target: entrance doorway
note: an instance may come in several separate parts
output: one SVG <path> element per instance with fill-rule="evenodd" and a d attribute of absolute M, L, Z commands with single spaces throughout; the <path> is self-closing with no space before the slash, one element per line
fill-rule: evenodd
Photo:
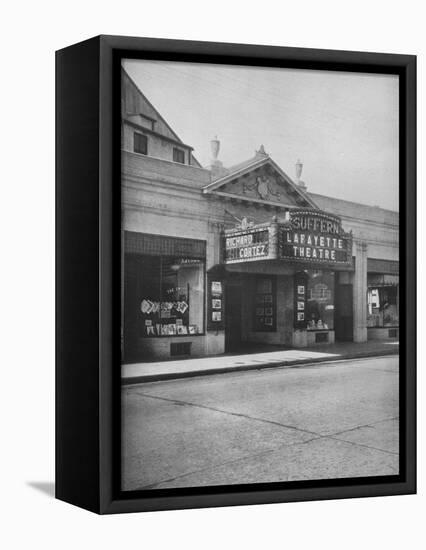
<path fill-rule="evenodd" d="M 353 284 L 337 284 L 335 290 L 335 336 L 337 341 L 353 341 Z"/>
<path fill-rule="evenodd" d="M 225 344 L 225 351 L 230 352 L 238 350 L 241 346 L 241 332 L 242 310 L 242 289 L 241 285 L 231 283 L 226 285 L 225 303 L 226 311 L 226 321 Z"/>

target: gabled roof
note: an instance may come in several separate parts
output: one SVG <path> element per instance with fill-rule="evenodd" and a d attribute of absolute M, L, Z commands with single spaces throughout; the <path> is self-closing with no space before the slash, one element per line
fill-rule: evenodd
<path fill-rule="evenodd" d="M 247 175 L 264 167 L 268 166 L 279 175 L 294 196 L 298 196 L 303 200 L 305 207 L 318 209 L 318 207 L 313 199 L 296 184 L 279 166 L 268 154 L 259 151 L 255 156 L 228 169 L 226 174 L 216 179 L 209 184 L 203 187 L 203 192 L 207 194 L 212 194 L 228 195 L 228 193 L 222 193 L 221 190 L 229 183 L 237 179 Z M 255 199 L 248 197 L 237 197 L 245 200 L 259 203 L 279 205 L 278 201 L 273 201 L 266 199 Z M 296 200 L 294 204 L 284 204 L 281 206 L 296 207 Z"/>
<path fill-rule="evenodd" d="M 263 160 L 261 156 L 257 154 L 255 156 L 251 158 L 234 165 L 228 168 L 227 167 L 227 172 L 230 173 L 238 172 L 239 171 L 249 167 L 256 163 L 256 162 L 260 160 L 258 159 Z"/>
<path fill-rule="evenodd" d="M 122 68 L 121 78 L 122 86 L 122 116 L 125 121 L 134 125 L 134 117 L 140 115 L 149 120 L 155 121 L 157 130 L 151 132 L 174 142 L 192 151 L 192 147 L 184 143 L 159 112 L 152 104 L 125 70 L 126 69 Z M 196 166 L 202 167 L 192 153 L 191 157 Z M 147 132 L 147 128 L 142 128 Z"/>

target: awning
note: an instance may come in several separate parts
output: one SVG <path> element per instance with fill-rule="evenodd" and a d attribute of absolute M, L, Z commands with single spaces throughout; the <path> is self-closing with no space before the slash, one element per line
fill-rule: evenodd
<path fill-rule="evenodd" d="M 367 258 L 367 273 L 377 273 L 384 274 L 399 275 L 399 262 L 397 261 L 385 260 L 381 259 Z"/>

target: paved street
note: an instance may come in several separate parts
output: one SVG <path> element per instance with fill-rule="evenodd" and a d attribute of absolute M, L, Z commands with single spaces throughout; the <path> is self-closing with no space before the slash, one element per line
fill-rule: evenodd
<path fill-rule="evenodd" d="M 297 480 L 398 474 L 398 355 L 300 367 L 243 372 L 123 386 L 123 490 Z"/>

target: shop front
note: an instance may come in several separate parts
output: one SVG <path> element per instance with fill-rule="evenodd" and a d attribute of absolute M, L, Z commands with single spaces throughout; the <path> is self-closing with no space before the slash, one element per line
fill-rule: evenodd
<path fill-rule="evenodd" d="M 124 322 L 124 354 L 126 362 L 142 359 L 164 359 L 181 355 L 203 355 L 203 339 L 205 335 L 204 316 L 204 299 L 206 244 L 204 240 L 186 239 L 125 231 Z"/>
<path fill-rule="evenodd" d="M 208 268 L 206 261 L 207 240 L 147 234 L 129 231 L 124 231 L 124 357 L 127 362 L 143 360 L 162 360 L 177 357 L 209 355 L 209 341 L 223 342 L 214 348 L 214 354 L 247 350 L 250 345 L 301 347 L 334 342 L 340 313 L 345 311 L 341 301 L 352 301 L 352 295 L 339 293 L 340 277 L 353 271 L 352 248 L 352 234 L 344 232 L 339 218 L 319 211 L 295 209 L 287 212 L 284 219 L 280 221 L 274 216 L 269 223 L 250 224 L 245 220 L 236 228 L 224 230 L 219 241 L 219 263 Z"/>
<path fill-rule="evenodd" d="M 333 343 L 335 338 L 335 272 L 327 270 L 309 270 L 299 271 L 293 268 L 265 269 L 266 273 L 229 273 L 226 284 L 226 351 L 234 351 L 245 348 L 246 344 L 271 345 L 279 345 L 287 347 L 304 347 L 321 343 Z"/>
<path fill-rule="evenodd" d="M 347 311 L 340 302 L 349 301 L 352 307 L 352 293 L 336 293 L 336 287 L 340 289 L 339 278 L 342 273 L 350 274 L 353 270 L 352 249 L 352 234 L 344 232 L 339 218 L 319 211 L 296 209 L 288 212 L 285 219 L 279 222 L 275 216 L 271 222 L 254 225 L 243 221 L 239 228 L 225 230 L 223 237 L 223 258 L 226 276 L 218 282 L 226 287 L 225 304 L 225 331 L 227 351 L 242 349 L 246 344 L 273 345 L 303 347 L 323 343 L 333 343 L 335 339 L 335 327 L 338 315 Z M 207 314 L 214 315 L 213 301 Z"/>
<path fill-rule="evenodd" d="M 372 339 L 395 338 L 399 337 L 399 266 L 397 262 L 369 259 L 368 263 L 367 284 L 368 289 L 367 296 L 367 316 L 368 338 Z"/>

